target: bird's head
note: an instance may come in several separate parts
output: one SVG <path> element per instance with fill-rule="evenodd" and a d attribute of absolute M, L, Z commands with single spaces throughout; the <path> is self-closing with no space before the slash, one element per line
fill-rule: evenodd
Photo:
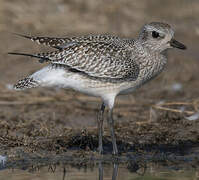
<path fill-rule="evenodd" d="M 144 25 L 140 32 L 138 40 L 140 41 L 143 47 L 149 49 L 149 51 L 153 51 L 162 52 L 170 48 L 186 49 L 186 46 L 179 42 L 174 39 L 174 30 L 168 24 L 164 23 L 157 22 L 154 22 Z"/>

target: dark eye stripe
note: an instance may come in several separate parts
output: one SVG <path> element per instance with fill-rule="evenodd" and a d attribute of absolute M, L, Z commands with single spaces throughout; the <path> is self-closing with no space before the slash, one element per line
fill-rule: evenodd
<path fill-rule="evenodd" d="M 160 36 L 158 32 L 154 31 L 152 31 L 152 37 L 154 38 L 158 38 Z"/>

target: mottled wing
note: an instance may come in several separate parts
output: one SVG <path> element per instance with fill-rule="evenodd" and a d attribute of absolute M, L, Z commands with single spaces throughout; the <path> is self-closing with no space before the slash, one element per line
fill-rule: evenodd
<path fill-rule="evenodd" d="M 63 38 L 49 37 L 35 36 L 21 35 L 23 34 L 13 33 L 15 34 L 22 37 L 29 39 L 32 41 L 42 45 L 45 45 L 51 47 L 60 49 L 58 47 L 63 44 L 70 42 L 71 42 L 70 38 L 66 39 L 68 38 Z"/>
<path fill-rule="evenodd" d="M 139 73 L 139 66 L 134 59 L 131 59 L 131 52 L 125 46 L 118 44 L 114 43 L 96 42 L 85 42 L 81 43 L 78 43 L 64 49 L 65 50 L 44 54 L 37 55 L 42 58 L 48 58 L 50 62 L 58 64 L 62 64 L 67 66 L 73 69 L 75 69 L 90 76 L 98 78 L 113 79 L 124 81 L 127 80 L 135 80 Z"/>
<path fill-rule="evenodd" d="M 108 35 L 91 35 L 76 37 L 66 37 L 62 38 L 50 37 L 34 36 L 30 36 L 18 34 L 16 34 L 16 35 L 32 40 L 32 41 L 37 43 L 40 44 L 55 48 L 60 49 L 66 48 L 67 47 L 72 45 L 70 44 L 85 42 L 111 42 L 119 40 L 120 38 L 116 36 Z"/>

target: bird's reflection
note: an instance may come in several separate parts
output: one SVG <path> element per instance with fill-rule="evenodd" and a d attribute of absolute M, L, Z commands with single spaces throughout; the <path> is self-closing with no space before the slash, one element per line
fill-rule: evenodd
<path fill-rule="evenodd" d="M 99 171 L 99 180 L 103 180 L 103 165 L 101 161 L 100 161 L 98 166 L 100 167 L 98 167 Z"/>
<path fill-rule="evenodd" d="M 104 171 L 104 167 L 102 161 L 100 161 L 98 165 L 98 169 L 99 175 L 98 173 L 99 180 L 103 180 L 104 178 L 103 177 Z M 118 164 L 114 163 L 113 165 L 112 180 L 116 180 L 117 179 L 118 171 Z M 63 173 L 62 180 L 66 180 L 67 179 L 66 174 L 66 169 L 64 165 L 63 169 Z M 49 169 L 51 169 L 50 167 Z"/>
<path fill-rule="evenodd" d="M 113 166 L 112 180 L 116 180 L 117 179 L 118 169 L 118 164 L 114 163 Z M 99 180 L 103 180 L 103 164 L 100 160 L 98 167 L 99 165 L 98 170 L 99 168 Z"/>
<path fill-rule="evenodd" d="M 112 180 L 117 180 L 119 166 L 119 162 L 117 161 L 112 161 L 112 165 L 111 166 L 108 162 L 108 167 L 106 166 L 105 168 L 104 167 L 105 164 L 107 165 L 107 162 L 105 163 L 105 161 L 101 160 L 99 160 L 97 164 L 98 164 L 98 174 L 97 176 L 99 180 L 103 180 L 107 178 L 108 177 L 104 177 L 104 169 L 109 169 L 112 169 Z M 127 163 L 127 167 L 125 167 L 129 172 L 134 173 L 140 176 L 142 176 L 145 174 L 147 166 L 145 162 L 141 161 L 139 163 L 130 159 Z M 93 172 L 93 170 L 97 170 L 97 168 L 95 168 L 96 163 L 92 163 L 89 165 L 82 165 L 82 163 L 78 163 L 76 164 L 70 164 L 70 167 L 67 167 L 67 164 L 63 164 L 62 169 L 63 167 L 63 173 L 62 180 L 67 180 L 67 177 L 70 177 L 70 172 L 68 175 L 68 173 L 70 170 L 70 168 L 75 168 L 79 170 L 83 167 L 86 173 L 88 168 Z M 52 164 L 48 166 L 48 171 L 54 173 L 56 172 L 57 166 L 56 164 Z M 39 169 L 38 165 L 37 168 L 32 167 L 33 170 L 39 170 Z M 69 168 L 69 171 L 66 169 Z M 125 168 L 123 167 L 122 167 L 120 168 Z"/>

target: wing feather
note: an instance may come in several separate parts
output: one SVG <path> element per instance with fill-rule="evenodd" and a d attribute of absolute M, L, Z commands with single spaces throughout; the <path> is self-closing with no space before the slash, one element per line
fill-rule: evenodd
<path fill-rule="evenodd" d="M 40 58 L 40 62 L 46 61 L 55 64 L 60 64 L 65 65 L 70 68 L 78 71 L 92 77 L 97 78 L 102 78 L 112 80 L 118 80 L 123 81 L 130 80 L 128 81 L 136 80 L 139 74 L 139 65 L 136 61 L 136 58 L 132 59 L 132 46 L 129 48 L 130 47 L 127 41 L 119 39 L 116 40 L 111 42 L 111 41 L 107 42 L 103 41 L 80 41 L 77 43 L 73 43 L 69 46 L 66 46 L 64 49 L 52 52 L 42 53 L 36 55 L 32 55 L 21 53 L 10 53 L 12 54 L 25 55 L 33 57 Z M 130 45 L 132 45 L 132 40 L 131 41 Z"/>
<path fill-rule="evenodd" d="M 110 35 L 91 35 L 76 37 L 65 37 L 61 38 L 53 37 L 35 36 L 31 36 L 15 33 L 15 35 L 23 37 L 31 40 L 32 41 L 42 45 L 44 45 L 55 48 L 59 49 L 63 49 L 71 45 L 72 44 L 82 42 L 109 42 L 117 40 L 121 39 L 120 38 L 116 36 Z"/>
<path fill-rule="evenodd" d="M 103 78 L 107 78 L 125 80 L 136 80 L 139 73 L 139 66 L 135 60 L 131 59 L 131 51 L 123 46 L 117 44 L 101 42 L 84 42 L 82 43 L 74 44 L 73 46 L 65 48 L 65 49 L 59 52 L 54 53 L 42 54 L 38 55 L 44 58 L 48 58 L 51 63 L 61 64 L 66 65 L 72 68 L 80 71 L 94 77 Z"/>

